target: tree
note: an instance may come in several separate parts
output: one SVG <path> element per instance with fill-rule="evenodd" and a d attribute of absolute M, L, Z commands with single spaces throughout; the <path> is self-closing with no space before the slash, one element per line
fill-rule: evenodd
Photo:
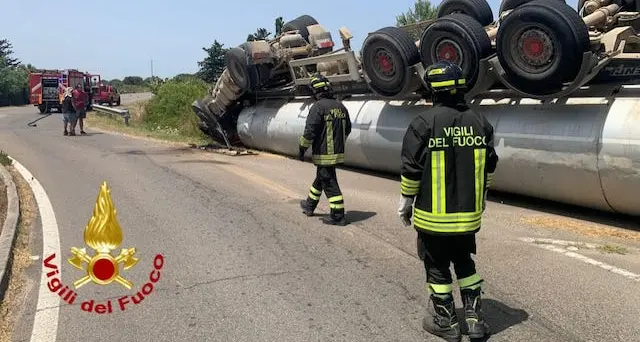
<path fill-rule="evenodd" d="M 215 40 L 213 44 L 208 48 L 201 48 L 208 54 L 203 60 L 198 62 L 199 70 L 196 76 L 209 83 L 215 83 L 224 70 L 226 65 L 225 60 L 225 55 L 228 50 L 222 44 Z"/>
<path fill-rule="evenodd" d="M 144 83 L 144 81 L 142 77 L 138 76 L 126 76 L 128 77 L 124 77 L 123 82 L 124 84 L 133 85 L 143 85 Z"/>
<path fill-rule="evenodd" d="M 7 39 L 0 39 L 0 67 L 11 66 L 17 66 L 21 63 L 18 59 L 10 57 L 13 54 L 12 45 Z"/>
<path fill-rule="evenodd" d="M 283 17 L 277 17 L 275 21 L 275 34 L 276 36 L 280 34 L 282 32 L 282 28 L 284 25 L 284 21 Z"/>
<path fill-rule="evenodd" d="M 267 29 L 263 28 L 258 28 L 255 33 L 251 34 L 248 35 L 247 40 L 248 41 L 265 40 L 272 34 Z"/>
<path fill-rule="evenodd" d="M 427 0 L 417 0 L 414 5 L 414 9 L 409 9 L 406 13 L 396 16 L 397 26 L 402 26 L 416 23 L 422 21 L 433 19 L 437 18 L 436 17 L 438 7 L 432 4 Z"/>

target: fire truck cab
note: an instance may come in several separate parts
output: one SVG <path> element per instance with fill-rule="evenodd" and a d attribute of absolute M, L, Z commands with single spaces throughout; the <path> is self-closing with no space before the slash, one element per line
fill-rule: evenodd
<path fill-rule="evenodd" d="M 29 73 L 29 79 L 30 103 L 37 107 L 41 113 L 50 113 L 52 109 L 60 111 L 63 94 L 66 87 L 74 87 L 79 84 L 86 89 L 86 85 L 89 81 L 87 74 L 74 69 L 69 69 L 65 70 L 46 70 L 39 72 Z"/>

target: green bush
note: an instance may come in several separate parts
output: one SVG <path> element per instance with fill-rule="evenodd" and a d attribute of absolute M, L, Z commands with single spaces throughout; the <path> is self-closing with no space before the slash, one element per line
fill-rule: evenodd
<path fill-rule="evenodd" d="M 155 95 L 146 106 L 142 119 L 145 126 L 149 129 L 155 131 L 161 131 L 188 136 L 204 136 L 198 126 L 198 119 L 191 108 L 193 101 L 205 96 L 207 91 L 207 84 L 203 81 L 196 79 L 188 79 L 190 80 L 178 81 L 171 80 L 159 86 Z"/>

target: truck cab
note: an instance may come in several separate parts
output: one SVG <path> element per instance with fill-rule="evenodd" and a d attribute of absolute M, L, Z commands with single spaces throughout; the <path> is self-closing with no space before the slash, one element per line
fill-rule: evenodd
<path fill-rule="evenodd" d="M 98 96 L 94 96 L 94 102 L 99 104 L 103 104 L 105 103 L 111 106 L 113 105 L 120 106 L 121 102 L 120 94 L 116 88 L 110 85 L 106 84 L 100 84 L 99 89 Z"/>

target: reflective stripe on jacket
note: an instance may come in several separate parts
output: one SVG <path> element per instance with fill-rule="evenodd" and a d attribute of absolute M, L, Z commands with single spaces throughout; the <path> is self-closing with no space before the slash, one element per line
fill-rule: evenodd
<path fill-rule="evenodd" d="M 480 229 L 486 191 L 490 185 L 498 160 L 494 147 L 493 127 L 483 116 L 474 112 L 463 103 L 455 107 L 436 106 L 415 118 L 411 123 L 405 134 L 402 147 L 401 192 L 403 196 L 416 197 L 413 214 L 414 226 L 429 233 L 445 235 L 474 233 Z"/>
<path fill-rule="evenodd" d="M 312 159 L 314 164 L 326 166 L 340 164 L 344 163 L 344 157 L 346 140 L 351 131 L 351 123 L 348 111 L 344 105 L 338 100 L 323 98 L 312 105 L 306 119 L 306 123 L 303 135 L 299 139 L 299 145 L 302 147 L 312 147 Z"/>

